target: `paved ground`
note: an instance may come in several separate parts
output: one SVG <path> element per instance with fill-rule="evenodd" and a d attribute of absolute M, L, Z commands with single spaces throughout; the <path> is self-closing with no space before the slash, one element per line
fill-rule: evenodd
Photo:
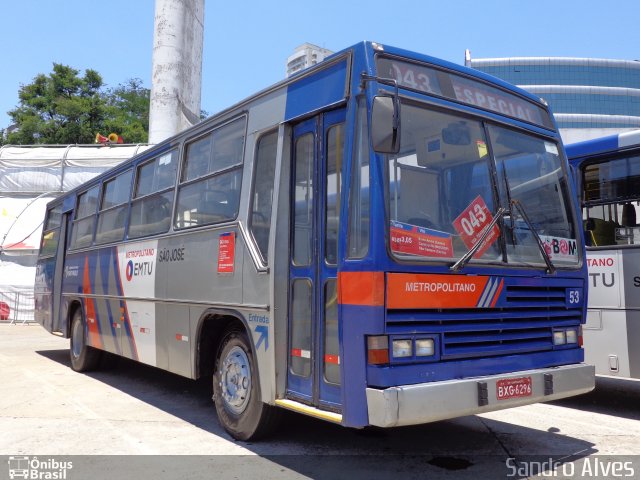
<path fill-rule="evenodd" d="M 125 360 L 110 369 L 89 374 L 77 374 L 69 368 L 68 341 L 50 335 L 37 325 L 19 326 L 0 324 L 0 455 L 37 456 L 41 460 L 71 455 L 93 455 L 89 457 L 72 457 L 76 467 L 65 478 L 148 478 L 153 470 L 155 478 L 349 478 L 387 478 L 391 475 L 415 478 L 503 478 L 513 472 L 513 479 L 529 476 L 524 467 L 539 468 L 528 462 L 554 460 L 558 479 L 562 473 L 581 472 L 585 465 L 594 474 L 594 462 L 613 466 L 612 462 L 634 461 L 621 473 L 630 473 L 629 467 L 640 478 L 640 458 L 618 456 L 640 454 L 640 383 L 614 379 L 598 379 L 596 392 L 553 404 L 541 404 L 416 427 L 356 431 L 289 413 L 276 437 L 257 443 L 234 442 L 218 425 L 206 385 Z M 105 457 L 96 455 L 152 455 L 139 457 Z M 0 461 L 0 479 L 9 474 Z M 511 456 L 519 463 L 504 463 Z"/>

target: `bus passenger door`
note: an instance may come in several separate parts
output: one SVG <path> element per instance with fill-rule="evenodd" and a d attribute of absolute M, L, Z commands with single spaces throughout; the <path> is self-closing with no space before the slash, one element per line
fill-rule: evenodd
<path fill-rule="evenodd" d="M 52 302 L 52 332 L 60 332 L 66 335 L 67 327 L 64 317 L 61 310 L 62 288 L 62 284 L 65 260 L 68 241 L 68 233 L 70 231 L 72 220 L 72 212 L 62 213 L 59 238 L 56 253 L 55 267 L 52 288 L 53 301 Z"/>
<path fill-rule="evenodd" d="M 291 236 L 288 375 L 287 380 L 287 397 L 325 410 L 340 411 L 341 396 L 340 389 L 340 365 L 338 335 L 337 276 L 339 222 L 343 158 L 345 110 L 337 110 L 316 117 L 294 126 L 292 152 L 293 160 L 291 198 Z"/>

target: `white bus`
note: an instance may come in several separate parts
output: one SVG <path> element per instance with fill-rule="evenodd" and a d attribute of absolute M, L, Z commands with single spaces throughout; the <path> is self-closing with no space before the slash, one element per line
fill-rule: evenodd
<path fill-rule="evenodd" d="M 640 379 L 640 279 L 640 167 L 640 131 L 634 131 L 573 144 L 565 147 L 574 172 L 577 188 L 581 204 L 587 249 L 587 259 L 589 274 L 589 291 L 587 321 L 584 327 L 585 358 L 587 362 L 595 365 L 597 374 Z"/>

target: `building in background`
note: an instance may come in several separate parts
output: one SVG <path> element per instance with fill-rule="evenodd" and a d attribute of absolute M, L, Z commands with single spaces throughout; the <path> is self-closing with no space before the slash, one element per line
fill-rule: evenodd
<path fill-rule="evenodd" d="M 286 76 L 288 77 L 304 69 L 314 65 L 320 62 L 333 53 L 332 51 L 317 46 L 309 43 L 304 43 L 296 48 L 293 54 L 287 58 Z"/>
<path fill-rule="evenodd" d="M 466 65 L 502 79 L 545 99 L 551 107 L 565 144 L 624 132 L 640 128 L 640 61 L 585 58 L 555 57 L 524 57 L 472 59 L 468 50 L 464 58 Z"/>

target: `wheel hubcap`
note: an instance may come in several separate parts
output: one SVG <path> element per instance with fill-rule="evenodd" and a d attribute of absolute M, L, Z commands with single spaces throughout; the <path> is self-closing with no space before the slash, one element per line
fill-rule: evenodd
<path fill-rule="evenodd" d="M 231 349 L 223 360 L 220 371 L 220 385 L 223 400 L 229 409 L 236 414 L 241 413 L 247 408 L 251 386 L 251 376 L 249 360 L 244 350 L 236 346 Z"/>
<path fill-rule="evenodd" d="M 84 338 L 83 331 L 83 325 L 81 321 L 77 321 L 73 323 L 72 342 L 72 353 L 75 359 L 80 357 L 82 351 Z"/>

